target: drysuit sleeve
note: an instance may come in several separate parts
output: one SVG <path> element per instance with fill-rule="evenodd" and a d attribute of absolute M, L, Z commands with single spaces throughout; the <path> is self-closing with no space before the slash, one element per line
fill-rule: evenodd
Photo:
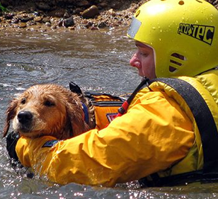
<path fill-rule="evenodd" d="M 138 179 L 168 168 L 186 156 L 193 144 L 195 138 L 193 130 L 193 124 L 178 104 L 164 93 L 160 92 L 151 92 L 149 93 L 139 93 L 138 97 L 133 101 L 126 114 L 113 120 L 107 127 L 101 130 L 94 129 L 76 137 L 62 141 L 55 141 L 55 138 L 48 136 L 41 137 L 36 139 L 30 139 L 23 137 L 20 138 L 16 146 L 16 150 L 19 160 L 24 166 L 32 168 L 37 176 L 45 176 L 51 181 L 61 184 L 66 184 L 72 182 L 89 185 L 94 185 L 113 186 L 117 183 L 121 183 Z"/>

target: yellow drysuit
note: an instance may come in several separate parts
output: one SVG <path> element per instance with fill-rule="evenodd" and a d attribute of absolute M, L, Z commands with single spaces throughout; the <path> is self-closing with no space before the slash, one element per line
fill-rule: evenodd
<path fill-rule="evenodd" d="M 202 169 L 203 165 L 203 158 L 201 140 L 195 120 L 189 108 L 182 97 L 171 87 L 161 82 L 157 81 L 140 90 L 134 98 L 127 111 L 127 113 L 113 120 L 107 127 L 100 130 L 94 129 L 76 137 L 66 140 L 58 142 L 49 148 L 45 143 L 56 139 L 49 136 L 34 139 L 20 138 L 16 146 L 16 150 L 19 160 L 24 166 L 32 168 L 36 175 L 45 175 L 51 181 L 62 184 L 66 184 L 72 182 L 89 185 L 94 185 L 113 186 L 117 183 L 127 182 L 132 180 L 136 180 L 154 173 L 159 172 L 160 176 L 172 175 Z M 207 104 L 214 118 L 216 125 L 218 124 L 218 116 L 214 113 L 217 109 L 218 97 L 218 71 L 210 71 L 194 78 L 186 77 L 178 77 L 188 82 L 197 89 Z"/>

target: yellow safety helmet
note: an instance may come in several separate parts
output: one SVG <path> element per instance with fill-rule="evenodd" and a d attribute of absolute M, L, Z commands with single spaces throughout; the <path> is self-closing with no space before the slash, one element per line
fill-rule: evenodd
<path fill-rule="evenodd" d="M 155 52 L 156 76 L 159 77 L 169 77 L 183 75 L 194 76 L 208 70 L 218 66 L 218 11 L 213 5 L 203 0 L 152 0 L 139 7 L 134 16 L 130 27 L 128 31 L 128 36 L 153 48 Z"/>

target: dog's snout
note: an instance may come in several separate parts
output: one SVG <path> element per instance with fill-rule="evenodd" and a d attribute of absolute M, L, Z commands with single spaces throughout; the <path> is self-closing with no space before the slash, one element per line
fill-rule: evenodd
<path fill-rule="evenodd" d="M 33 115 L 30 111 L 21 111 L 20 113 L 19 111 L 18 117 L 18 121 L 23 124 L 26 124 L 32 121 Z"/>

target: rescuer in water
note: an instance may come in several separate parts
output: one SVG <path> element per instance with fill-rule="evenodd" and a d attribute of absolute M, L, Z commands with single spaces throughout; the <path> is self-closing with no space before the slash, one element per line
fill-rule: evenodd
<path fill-rule="evenodd" d="M 130 65 L 138 69 L 139 75 L 143 77 L 141 83 L 119 110 L 119 114 L 107 127 L 100 129 L 96 128 L 74 138 L 56 142 L 54 137 L 46 136 L 34 139 L 28 139 L 24 137 L 19 138 L 16 145 L 16 153 L 21 164 L 26 167 L 31 167 L 35 173 L 41 176 L 45 175 L 51 181 L 62 184 L 66 184 L 72 182 L 89 185 L 113 186 L 117 183 L 124 183 L 138 179 L 142 186 L 169 186 L 199 181 L 200 182 L 218 180 L 218 134 L 217 130 L 218 126 L 218 72 L 216 68 L 218 64 L 218 11 L 210 4 L 203 0 L 152 0 L 139 7 L 134 16 L 127 35 L 134 40 L 137 50 L 130 61 Z"/>

